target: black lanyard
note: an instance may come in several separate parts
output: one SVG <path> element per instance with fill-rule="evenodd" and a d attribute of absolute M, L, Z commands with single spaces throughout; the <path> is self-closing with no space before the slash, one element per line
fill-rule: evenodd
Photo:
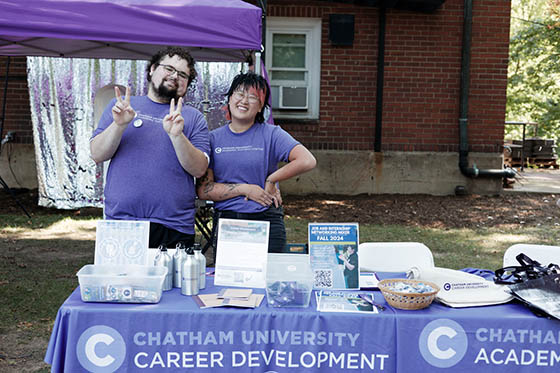
<path fill-rule="evenodd" d="M 546 267 L 541 265 L 538 261 L 533 260 L 523 253 L 518 254 L 515 259 L 520 263 L 520 266 L 510 266 L 499 269 L 495 271 L 494 282 L 497 284 L 513 284 L 520 283 L 539 278 L 552 274 L 560 274 L 560 267 L 555 264 L 550 264 Z"/>

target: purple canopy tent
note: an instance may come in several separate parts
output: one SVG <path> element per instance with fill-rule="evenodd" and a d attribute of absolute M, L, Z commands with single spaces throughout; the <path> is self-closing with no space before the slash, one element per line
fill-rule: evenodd
<path fill-rule="evenodd" d="M 147 59 L 163 45 L 186 46 L 197 61 L 245 61 L 252 50 L 261 50 L 261 9 L 240 0 L 135 0 L 0 0 L 0 55 L 128 59 Z"/>
<path fill-rule="evenodd" d="M 239 0 L 32 0 L 0 0 L 0 56 L 35 56 L 132 60 L 147 60 L 164 45 L 182 46 L 191 52 L 196 61 L 221 62 L 246 62 L 251 60 L 254 51 L 260 51 L 262 32 L 262 12 L 260 8 Z M 95 171 L 77 153 L 82 149 L 76 145 L 76 135 L 83 141 L 84 123 L 79 124 L 74 118 L 59 118 L 52 120 L 43 114 L 36 126 L 34 117 L 34 134 L 39 184 L 39 205 L 61 208 L 74 208 L 99 204 L 99 198 L 92 198 L 91 190 L 99 197 L 99 181 L 92 187 L 90 180 Z M 72 172 L 57 172 L 54 168 L 58 162 L 55 154 L 63 154 L 70 159 Z M 44 139 L 53 134 L 66 140 L 64 146 L 44 145 Z M 72 76 L 59 76 L 57 87 L 74 85 Z M 52 158 L 48 166 L 41 163 L 46 154 Z M 0 124 L 0 139 L 4 122 L 2 117 Z M 54 183 L 44 182 L 47 176 L 52 178 Z M 79 192 L 73 190 L 73 186 L 81 184 Z M 33 89 L 40 90 L 42 85 L 34 84 Z M 6 71 L 5 87 L 9 79 Z M 69 107 L 76 107 L 77 103 L 71 103 Z M 31 102 L 33 112 L 35 102 Z"/>

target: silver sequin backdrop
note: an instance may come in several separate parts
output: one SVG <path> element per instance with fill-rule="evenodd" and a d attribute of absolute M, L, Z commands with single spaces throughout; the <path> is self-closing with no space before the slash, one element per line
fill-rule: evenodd
<path fill-rule="evenodd" d="M 46 57 L 27 57 L 28 80 L 39 193 L 39 205 L 64 209 L 75 209 L 83 207 L 103 207 L 103 165 L 96 165 L 90 158 L 89 143 L 90 137 L 97 125 L 95 121 L 107 101 L 115 95 L 103 89 L 108 85 L 116 84 L 131 87 L 132 95 L 142 95 L 147 93 L 146 67 L 147 61 L 54 58 Z M 201 111 L 206 117 L 210 130 L 225 124 L 226 120 L 222 109 L 225 104 L 224 96 L 234 76 L 247 69 L 246 65 L 239 63 L 196 63 L 198 76 L 191 86 L 186 97 L 186 102 Z"/>

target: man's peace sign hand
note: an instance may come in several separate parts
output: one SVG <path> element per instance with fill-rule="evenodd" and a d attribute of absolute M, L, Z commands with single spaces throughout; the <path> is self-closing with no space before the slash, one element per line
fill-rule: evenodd
<path fill-rule="evenodd" d="M 123 100 L 119 87 L 115 86 L 115 95 L 117 100 L 115 104 L 112 108 L 112 113 L 114 122 L 119 126 L 126 126 L 134 118 L 136 114 L 134 110 L 130 105 L 130 89 L 131 88 L 127 87 L 125 97 Z"/>
<path fill-rule="evenodd" d="M 169 113 L 163 119 L 163 126 L 164 130 L 169 134 L 167 135 L 174 137 L 178 136 L 182 133 L 184 125 L 184 119 L 181 113 L 183 100 L 182 102 L 182 97 L 177 100 L 177 107 L 175 107 L 175 100 L 171 98 Z"/>

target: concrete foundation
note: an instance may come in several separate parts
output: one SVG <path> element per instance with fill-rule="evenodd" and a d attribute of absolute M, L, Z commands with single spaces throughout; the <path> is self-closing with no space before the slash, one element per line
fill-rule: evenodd
<path fill-rule="evenodd" d="M 502 179 L 472 178 L 463 176 L 458 166 L 459 158 L 458 153 L 412 152 L 392 152 L 378 153 L 363 151 L 312 151 L 317 160 L 317 167 L 309 173 L 281 183 L 281 189 L 283 194 L 297 194 L 322 193 L 348 195 L 364 194 L 416 194 L 451 195 L 455 193 L 456 186 L 464 186 L 469 194 L 500 194 L 502 189 Z M 471 153 L 469 157 L 470 165 L 476 164 L 479 169 L 502 169 L 503 159 L 501 154 Z"/>
<path fill-rule="evenodd" d="M 377 153 L 365 151 L 313 151 L 318 163 L 316 168 L 308 173 L 281 183 L 282 194 L 302 194 L 319 193 L 349 195 L 364 194 L 416 194 L 449 195 L 454 194 L 456 186 L 464 186 L 469 194 L 500 194 L 502 190 L 502 179 L 470 178 L 462 175 L 458 166 L 458 153 L 408 152 L 393 152 Z M 0 175 L 11 188 L 37 188 L 37 176 L 34 149 L 33 145 L 7 144 L 2 147 L 0 162 Z M 503 163 L 502 154 L 469 153 L 469 165 L 475 164 L 479 169 L 501 169 Z M 8 153 L 10 158 L 11 172 L 8 162 Z"/>

